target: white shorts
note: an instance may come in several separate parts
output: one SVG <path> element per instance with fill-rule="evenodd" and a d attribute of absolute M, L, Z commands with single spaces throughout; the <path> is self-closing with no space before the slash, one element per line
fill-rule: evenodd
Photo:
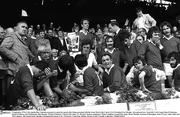
<path fill-rule="evenodd" d="M 163 63 L 165 71 L 166 76 L 172 76 L 173 72 L 173 68 L 171 67 L 169 63 Z"/>
<path fill-rule="evenodd" d="M 165 80 L 166 78 L 166 76 L 165 71 L 157 69 L 158 68 L 153 68 L 154 72 L 155 70 L 156 75 L 156 79 L 157 81 L 161 80 Z"/>

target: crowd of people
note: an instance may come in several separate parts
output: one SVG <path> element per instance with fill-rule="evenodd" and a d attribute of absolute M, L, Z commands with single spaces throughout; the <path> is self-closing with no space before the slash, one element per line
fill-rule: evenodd
<path fill-rule="evenodd" d="M 79 48 L 78 52 L 74 52 L 67 47 L 68 32 L 64 32 L 62 27 L 55 29 L 52 22 L 48 28 L 37 26 L 37 28 L 32 26 L 28 27 L 28 24 L 24 21 L 19 21 L 15 27 L 4 29 L 0 26 L 0 76 L 0 80 L 2 85 L 1 90 L 1 97 L 3 98 L 1 105 L 6 109 L 10 109 L 17 104 L 18 97 L 28 97 L 31 101 L 37 110 L 43 110 L 47 107 L 39 103 L 39 97 L 37 92 L 41 91 L 45 96 L 53 98 L 57 96 L 62 99 L 63 95 L 63 90 L 67 89 L 72 91 L 83 97 L 88 96 L 101 96 L 105 92 L 113 93 L 123 87 L 130 85 L 150 94 L 155 100 L 164 98 L 165 88 L 173 88 L 177 91 L 180 91 L 179 61 L 180 45 L 180 34 L 178 26 L 172 26 L 169 22 L 165 21 L 160 23 L 160 26 L 157 26 L 157 21 L 149 14 L 144 14 L 141 8 L 137 8 L 137 17 L 134 21 L 132 26 L 127 24 L 128 20 L 123 27 L 120 27 L 117 20 L 113 19 L 107 24 L 102 27 L 98 25 L 94 28 L 89 28 L 90 23 L 88 18 L 82 19 L 79 26 L 76 22 L 72 28 L 72 32 L 79 37 Z M 180 17 L 176 20 L 180 22 Z"/>

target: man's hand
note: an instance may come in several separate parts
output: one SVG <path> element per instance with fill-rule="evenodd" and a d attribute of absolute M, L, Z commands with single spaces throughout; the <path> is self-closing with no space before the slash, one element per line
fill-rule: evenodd
<path fill-rule="evenodd" d="M 98 67 L 98 72 L 101 74 L 105 73 L 104 72 L 103 68 L 99 66 Z"/>
<path fill-rule="evenodd" d="M 53 76 L 57 76 L 58 74 L 57 70 L 53 70 Z"/>

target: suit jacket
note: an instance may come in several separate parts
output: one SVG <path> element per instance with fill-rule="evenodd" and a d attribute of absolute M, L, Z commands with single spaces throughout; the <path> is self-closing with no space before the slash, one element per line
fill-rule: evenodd
<path fill-rule="evenodd" d="M 141 23 L 144 23 L 144 27 L 143 28 L 147 29 L 145 30 L 148 31 L 150 27 L 155 26 L 156 26 L 156 20 L 148 14 L 143 14 L 142 18 L 143 16 L 143 21 L 145 21 Z M 142 28 L 142 27 L 139 27 L 139 21 L 138 23 L 139 18 L 136 18 L 133 23 L 133 29 Z"/>
<path fill-rule="evenodd" d="M 67 51 L 67 47 L 64 37 L 63 39 L 63 46 L 60 40 L 59 38 L 57 42 L 59 52 L 63 50 Z"/>
<path fill-rule="evenodd" d="M 59 52 L 63 50 L 67 51 L 66 42 L 65 44 L 65 39 L 63 39 L 64 45 L 62 45 L 61 41 L 56 37 L 49 37 L 51 36 L 47 37 L 48 40 L 49 38 L 50 44 L 52 49 L 57 49 Z"/>
<path fill-rule="evenodd" d="M 120 30 L 114 37 L 114 46 L 115 48 L 119 48 L 120 51 L 123 51 L 125 46 L 123 41 L 124 39 L 123 40 L 122 30 Z"/>
<path fill-rule="evenodd" d="M 12 33 L 5 38 L 0 46 L 0 52 L 5 58 L 4 60 L 7 64 L 9 70 L 13 72 L 13 74 L 22 66 L 23 66 L 29 63 L 30 58 L 33 57 L 33 56 L 28 47 L 25 40 L 23 40 L 19 34 L 15 32 L 16 33 Z"/>

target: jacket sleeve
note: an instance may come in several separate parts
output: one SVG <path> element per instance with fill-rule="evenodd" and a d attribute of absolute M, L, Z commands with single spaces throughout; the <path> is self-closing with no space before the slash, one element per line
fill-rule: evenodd
<path fill-rule="evenodd" d="M 17 54 L 10 50 L 13 46 L 14 42 L 12 37 L 8 37 L 6 38 L 5 38 L 0 46 L 0 51 L 2 54 L 3 55 L 9 59 L 15 62 L 17 60 L 18 56 Z"/>

